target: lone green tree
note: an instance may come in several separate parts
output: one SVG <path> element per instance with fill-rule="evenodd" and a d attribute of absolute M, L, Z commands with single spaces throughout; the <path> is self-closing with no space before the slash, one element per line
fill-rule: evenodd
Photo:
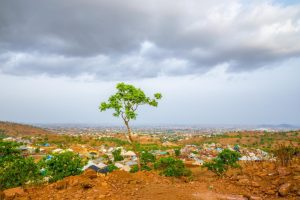
<path fill-rule="evenodd" d="M 133 137 L 133 133 L 131 129 L 129 124 L 130 120 L 135 120 L 137 116 L 137 109 L 142 105 L 149 105 L 157 108 L 158 103 L 157 100 L 161 99 L 162 95 L 159 93 L 154 94 L 154 98 L 147 97 L 144 92 L 140 89 L 132 85 L 123 83 L 118 83 L 116 86 L 117 92 L 108 99 L 108 102 L 102 102 L 99 107 L 100 111 L 105 111 L 108 109 L 113 109 L 114 111 L 113 116 L 122 118 L 125 124 L 127 129 L 127 133 L 125 133 L 128 142 L 132 144 L 134 150 L 137 156 L 137 160 L 139 169 L 141 169 L 139 154 L 136 150 Z"/>

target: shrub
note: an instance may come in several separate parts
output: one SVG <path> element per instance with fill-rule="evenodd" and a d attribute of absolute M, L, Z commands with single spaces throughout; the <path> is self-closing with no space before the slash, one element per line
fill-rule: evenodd
<path fill-rule="evenodd" d="M 107 165 L 108 172 L 112 172 L 118 169 L 119 168 L 114 165 L 114 164 L 111 164 Z"/>
<path fill-rule="evenodd" d="M 13 142 L 8 142 L 0 141 L 0 190 L 23 185 L 28 182 L 37 183 L 41 178 L 38 166 L 34 162 L 33 158 L 25 158 L 21 156 L 21 153 L 18 147 L 20 144 Z"/>
<path fill-rule="evenodd" d="M 14 160 L 10 162 L 5 162 L 4 167 L 0 167 L 0 189 L 4 189 L 21 186 L 28 182 L 35 183 L 36 183 L 41 180 L 41 176 L 40 171 L 38 165 L 34 162 L 33 158 L 24 158 L 20 157 L 20 158 Z"/>
<path fill-rule="evenodd" d="M 273 150 L 274 155 L 277 157 L 281 166 L 288 166 L 291 162 L 294 156 L 300 153 L 300 149 L 296 147 L 290 145 L 288 146 L 280 145 L 276 148 L 278 149 Z"/>
<path fill-rule="evenodd" d="M 40 148 L 36 148 L 35 151 L 35 153 L 40 153 Z"/>
<path fill-rule="evenodd" d="M 225 149 L 220 153 L 219 153 L 217 157 L 210 162 L 208 162 L 204 163 L 203 167 L 205 167 L 209 170 L 215 173 L 220 176 L 224 174 L 228 169 L 229 167 L 233 167 L 235 168 L 239 167 L 238 163 L 237 162 L 241 156 L 239 152 L 228 150 L 230 149 Z"/>
<path fill-rule="evenodd" d="M 153 163 L 157 160 L 156 159 L 155 155 L 154 155 L 151 153 L 147 151 L 145 151 L 141 153 L 141 165 L 147 165 L 149 163 Z"/>
<path fill-rule="evenodd" d="M 180 149 L 174 149 L 175 154 L 177 157 L 180 156 L 181 152 L 180 153 Z"/>
<path fill-rule="evenodd" d="M 139 171 L 138 166 L 139 165 L 133 165 L 130 170 L 130 173 L 135 173 Z"/>
<path fill-rule="evenodd" d="M 40 166 L 45 169 L 47 177 L 48 175 L 49 177 L 49 182 L 53 182 L 64 178 L 65 177 L 73 175 L 77 175 L 82 173 L 82 169 L 85 164 L 85 162 L 81 159 L 79 155 L 69 151 L 61 153 L 57 154 L 57 153 L 53 154 L 49 157 L 44 157 L 39 163 Z"/>
<path fill-rule="evenodd" d="M 124 160 L 123 156 L 121 156 L 121 149 L 115 149 L 112 153 L 112 154 L 114 158 L 115 163 L 116 161 L 120 161 Z"/>
<path fill-rule="evenodd" d="M 21 151 L 17 148 L 21 145 L 20 144 L 15 142 L 11 142 L 1 141 L 0 139 L 0 167 L 2 163 L 3 164 L 4 161 L 11 161 L 17 158 L 20 158 L 21 156 Z"/>
<path fill-rule="evenodd" d="M 154 165 L 154 167 L 156 170 L 160 170 L 162 175 L 169 176 L 179 177 L 182 176 L 191 176 L 191 171 L 185 167 L 184 163 L 181 160 L 172 158 L 173 157 L 167 157 L 159 159 Z"/>
<path fill-rule="evenodd" d="M 152 169 L 149 165 L 149 163 L 154 163 L 156 160 L 156 156 L 151 153 L 147 151 L 143 151 L 140 155 L 141 167 L 141 171 L 151 171 Z M 138 172 L 139 171 L 138 166 L 139 165 L 133 165 L 130 171 L 132 173 Z"/>

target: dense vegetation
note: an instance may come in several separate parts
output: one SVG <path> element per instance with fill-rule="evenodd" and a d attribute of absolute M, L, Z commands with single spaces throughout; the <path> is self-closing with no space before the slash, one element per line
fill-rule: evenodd
<path fill-rule="evenodd" d="M 161 174 L 165 176 L 172 176 L 176 177 L 185 176 L 191 176 L 191 174 L 192 174 L 190 170 L 186 168 L 182 160 L 176 159 L 172 157 L 163 157 L 165 158 L 160 158 L 159 160 L 155 162 L 154 167 L 155 169 L 160 171 L 160 175 Z"/>
<path fill-rule="evenodd" d="M 230 149 L 224 149 L 221 153 L 220 152 L 216 158 L 215 158 L 210 162 L 205 162 L 203 166 L 207 168 L 213 172 L 220 176 L 224 174 L 228 169 L 229 167 L 233 167 L 235 168 L 239 167 L 238 163 L 237 162 L 241 156 L 239 152 L 228 150 Z"/>
<path fill-rule="evenodd" d="M 62 179 L 65 177 L 73 175 L 77 175 L 82 173 L 82 169 L 85 164 L 85 163 L 80 157 L 78 154 L 68 151 L 65 152 L 52 154 L 45 157 L 38 163 L 39 167 L 45 171 L 45 175 L 49 177 L 49 181 L 52 182 Z"/>
<path fill-rule="evenodd" d="M 33 158 L 26 158 L 21 155 L 21 151 L 18 148 L 20 144 L 13 142 L 6 142 L 0 140 L 0 189 L 5 189 L 13 187 L 21 186 L 28 182 L 35 183 L 42 179 L 40 174 L 38 166 L 34 162 Z"/>
<path fill-rule="evenodd" d="M 34 162 L 33 158 L 24 157 L 19 149 L 20 144 L 13 142 L 8 142 L 0 140 L 0 189 L 5 189 L 13 187 L 21 186 L 28 183 L 35 184 L 43 181 L 43 176 L 48 177 L 50 182 L 56 181 L 68 176 L 80 174 L 85 163 L 79 156 L 79 155 L 72 152 L 66 152 L 58 154 L 53 154 L 49 156 L 43 158 L 40 162 L 36 163 Z"/>

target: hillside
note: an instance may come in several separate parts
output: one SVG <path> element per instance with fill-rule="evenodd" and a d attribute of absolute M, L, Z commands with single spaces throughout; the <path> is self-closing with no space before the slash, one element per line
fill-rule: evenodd
<path fill-rule="evenodd" d="M 4 199 L 29 199 L 36 200 L 51 199 L 55 200 L 66 199 L 109 199 L 113 200 L 140 199 L 150 199 L 166 200 L 170 199 L 211 200 L 260 200 L 264 199 L 293 200 L 297 200 L 297 191 L 299 194 L 299 177 L 300 169 L 298 164 L 285 168 L 280 168 L 276 170 L 274 164 L 266 162 L 262 163 L 256 163 L 244 165 L 242 172 L 238 169 L 230 170 L 224 178 L 217 177 L 209 171 L 199 168 L 192 169 L 194 174 L 193 179 L 180 178 L 180 179 L 161 176 L 154 172 L 146 172 L 130 173 L 122 171 L 115 171 L 106 176 L 100 175 L 93 171 L 87 171 L 83 174 L 76 176 L 71 176 L 57 182 L 31 188 L 29 187 L 23 189 L 19 187 L 6 190 L 0 195 Z M 289 196 L 279 197 L 278 191 L 285 191 L 280 184 L 289 183 L 291 192 Z"/>
<path fill-rule="evenodd" d="M 50 132 L 44 129 L 30 125 L 20 124 L 19 123 L 7 122 L 0 121 L 0 134 L 3 134 L 9 136 L 19 136 L 23 137 L 30 136 L 45 135 L 50 133 Z"/>

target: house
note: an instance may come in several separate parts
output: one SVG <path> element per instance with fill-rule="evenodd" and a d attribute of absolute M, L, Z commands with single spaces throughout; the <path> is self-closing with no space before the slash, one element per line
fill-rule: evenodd
<path fill-rule="evenodd" d="M 103 168 L 99 168 L 98 166 L 94 165 L 90 165 L 86 170 L 90 169 L 91 170 L 95 171 L 95 172 L 103 174 L 107 174 L 109 171 L 107 166 Z"/>

